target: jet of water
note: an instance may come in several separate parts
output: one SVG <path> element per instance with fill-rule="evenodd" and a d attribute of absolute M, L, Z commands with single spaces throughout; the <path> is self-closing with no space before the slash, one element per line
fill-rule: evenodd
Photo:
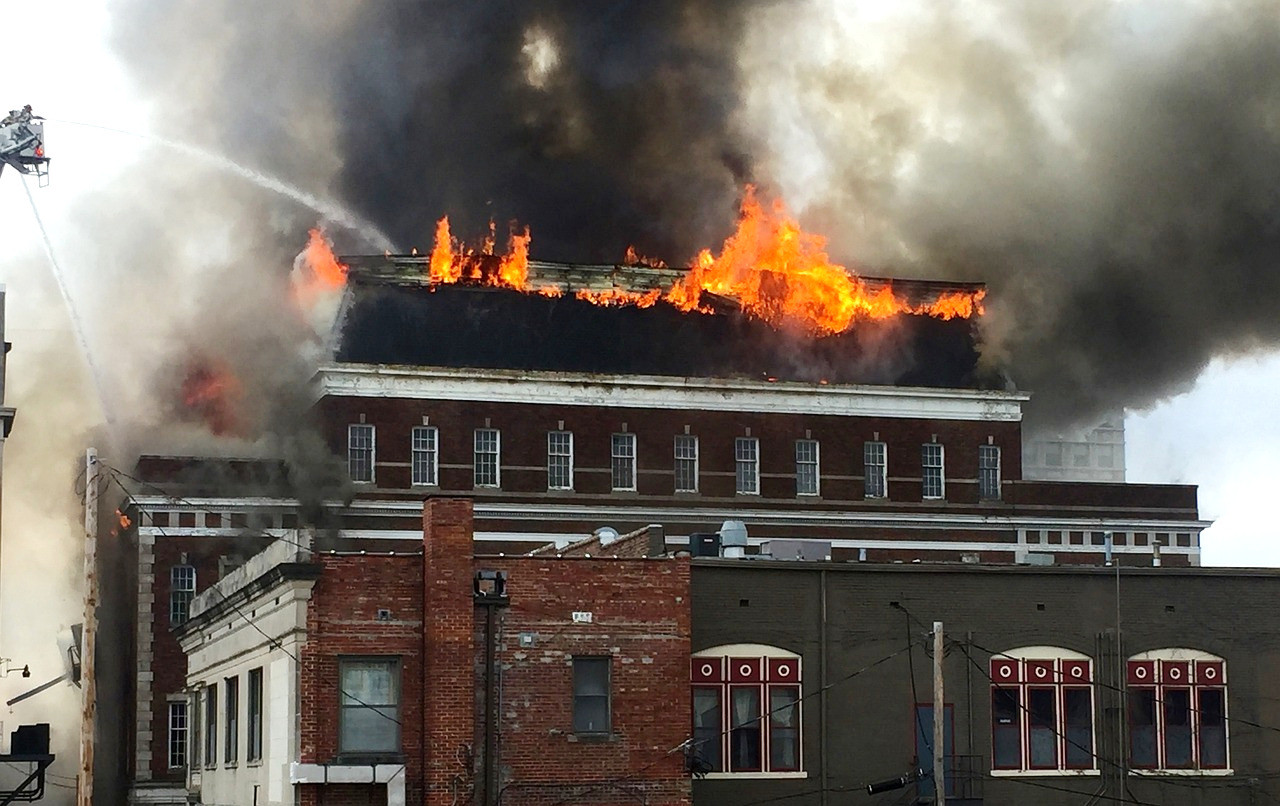
<path fill-rule="evenodd" d="M 199 147 L 153 134 L 132 131 L 95 124 L 67 120 L 49 119 L 53 122 L 105 131 L 147 140 L 237 175 L 250 181 L 259 186 L 287 197 L 313 210 L 328 219 L 358 233 L 381 252 L 397 252 L 394 243 L 380 228 L 347 209 L 336 201 L 319 197 L 255 169 L 241 165 L 226 157 Z"/>
<path fill-rule="evenodd" d="M 108 404 L 104 388 L 102 375 L 95 361 L 87 339 L 82 320 L 72 298 L 46 229 L 39 212 L 25 175 L 21 179 L 34 217 L 40 231 L 45 252 L 55 280 L 66 307 L 73 330 L 90 373 L 98 398 L 103 417 L 108 425 L 114 424 L 114 419 Z"/>

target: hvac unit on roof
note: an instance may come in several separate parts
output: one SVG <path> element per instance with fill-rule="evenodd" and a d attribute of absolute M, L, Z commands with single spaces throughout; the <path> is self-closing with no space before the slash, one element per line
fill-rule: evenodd
<path fill-rule="evenodd" d="M 745 549 L 748 543 L 747 531 L 744 522 L 736 520 L 725 520 L 719 532 L 721 545 L 724 551 L 723 553 L 726 558 L 741 558 L 745 556 Z"/>

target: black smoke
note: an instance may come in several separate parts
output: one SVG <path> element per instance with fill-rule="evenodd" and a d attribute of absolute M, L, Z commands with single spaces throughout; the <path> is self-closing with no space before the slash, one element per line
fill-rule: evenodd
<path fill-rule="evenodd" d="M 1035 394 L 1040 417 L 1061 423 L 1122 406 L 1145 406 L 1188 385 L 1211 358 L 1280 341 L 1280 194 L 1280 15 L 1264 0 L 1181 3 L 903 2 L 871 12 L 832 0 L 761 3 L 720 0 L 608 2 L 232 2 L 117 0 L 112 6 L 116 50 L 153 107 L 156 129 L 227 154 L 315 192 L 335 196 L 388 231 L 401 247 L 428 248 L 434 219 L 448 212 L 462 234 L 514 218 L 533 226 L 533 255 L 547 259 L 615 261 L 628 243 L 677 263 L 728 233 L 740 183 L 752 179 L 780 192 L 814 228 L 833 237 L 833 253 L 872 272 L 985 281 L 991 288 L 983 357 Z M 301 221 L 305 212 L 289 206 L 284 220 Z"/>

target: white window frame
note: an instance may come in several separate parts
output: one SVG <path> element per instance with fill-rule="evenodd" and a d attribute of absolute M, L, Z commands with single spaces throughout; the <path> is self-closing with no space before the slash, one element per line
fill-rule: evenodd
<path fill-rule="evenodd" d="M 353 482 L 372 484 L 376 482 L 376 430 L 374 425 L 366 423 L 354 423 L 348 425 L 348 437 L 347 460 L 349 474 Z M 367 451 L 368 463 L 368 477 L 364 478 L 356 471 L 364 468 L 357 466 L 357 454 L 362 451 Z M 368 445 L 356 445 L 356 433 L 368 433 Z"/>
<path fill-rule="evenodd" d="M 945 471 L 945 447 L 940 443 L 923 443 L 921 450 L 921 456 L 922 472 L 921 476 L 922 488 L 922 498 L 928 500 L 938 500 L 945 499 L 946 476 Z M 931 491 L 932 486 L 930 476 L 932 471 L 936 471 L 936 479 L 937 483 L 936 492 Z M 936 463 L 933 462 L 933 456 L 936 452 Z"/>
<path fill-rule="evenodd" d="M 733 644 L 719 646 L 693 653 L 691 660 L 691 680 L 689 694 L 692 702 L 696 689 L 717 689 L 719 700 L 720 723 L 713 739 L 707 736 L 706 742 L 715 741 L 719 748 L 719 768 L 705 773 L 708 779 L 805 778 L 804 725 L 805 696 L 801 655 L 776 647 L 758 644 Z M 732 770 L 733 717 L 731 713 L 732 701 L 731 691 L 736 688 L 758 688 L 761 724 L 760 747 L 760 770 Z M 795 734 L 796 764 L 794 769 L 774 769 L 772 754 L 775 733 L 770 704 L 773 689 L 794 689 L 796 697 L 792 706 L 795 710 L 794 727 L 787 728 Z M 758 679 L 739 682 L 730 665 L 745 664 L 754 671 L 748 676 Z M 699 743 L 696 739 L 692 748 L 697 755 Z M 691 735 L 696 735 L 696 729 L 691 727 Z"/>
<path fill-rule="evenodd" d="M 877 440 L 864 441 L 864 498 L 871 499 L 883 499 L 888 497 L 887 480 L 887 443 Z M 877 482 L 873 484 L 873 477 Z"/>
<path fill-rule="evenodd" d="M 674 493 L 697 493 L 699 489 L 699 441 L 697 435 L 679 434 L 674 437 L 673 447 L 674 467 Z M 692 475 L 692 487 L 681 487 L 681 470 L 682 462 L 691 463 Z M 686 448 L 685 453 L 691 453 L 691 455 L 682 455 L 682 445 Z M 691 452 L 687 450 L 691 446 Z"/>
<path fill-rule="evenodd" d="M 995 501 L 1001 500 L 1002 494 L 1001 450 L 998 445 L 979 445 L 979 460 L 978 483 L 980 500 Z"/>
<path fill-rule="evenodd" d="M 611 434 L 611 487 L 613 491 L 633 492 L 638 489 L 637 454 L 637 441 L 636 434 L 628 432 Z M 629 475 L 631 484 L 619 484 L 619 470 Z"/>
<path fill-rule="evenodd" d="M 185 623 L 189 618 L 190 603 L 194 597 L 196 589 L 196 570 L 194 566 L 187 564 L 180 564 L 171 567 L 170 582 L 170 626 L 179 626 Z"/>
<path fill-rule="evenodd" d="M 1155 725 L 1157 765 L 1153 767 L 1137 767 L 1132 758 L 1133 738 L 1132 711 L 1128 709 L 1125 715 L 1125 752 L 1133 773 L 1139 775 L 1170 775 L 1215 776 L 1233 775 L 1231 754 L 1229 678 L 1226 659 L 1200 650 L 1184 648 L 1167 648 L 1143 652 L 1128 658 L 1126 665 L 1127 697 L 1129 709 L 1137 691 L 1152 688 L 1155 692 Z M 1168 767 L 1164 707 L 1166 689 L 1189 690 L 1191 765 L 1184 767 Z M 1201 728 L 1202 713 L 1201 694 L 1209 690 L 1221 691 L 1222 696 L 1224 757 L 1225 767 L 1202 767 Z M 1136 662 L 1154 662 L 1157 679 L 1147 686 L 1131 680 L 1130 665 Z M 1219 665 L 1221 670 L 1217 683 L 1197 682 L 1197 664 Z M 1186 664 L 1190 671 L 1189 680 L 1179 681 L 1166 679 L 1165 663 Z"/>
<path fill-rule="evenodd" d="M 572 431 L 555 430 L 547 432 L 547 489 L 552 490 L 574 490 L 574 436 Z M 557 460 L 563 460 L 563 483 L 557 484 Z"/>
<path fill-rule="evenodd" d="M 167 750 L 168 768 L 173 769 L 186 769 L 190 755 L 190 739 L 191 733 L 189 702 L 185 699 L 169 700 L 167 712 L 168 719 Z"/>
<path fill-rule="evenodd" d="M 411 485 L 416 486 L 439 486 L 439 439 L 438 428 L 434 426 L 414 426 L 411 432 Z M 420 468 L 426 471 L 424 475 L 419 473 Z"/>
<path fill-rule="evenodd" d="M 501 430 L 494 428 L 476 428 L 473 433 L 473 486 L 477 488 L 501 488 Z M 481 482 L 480 478 L 481 456 L 493 456 L 493 482 Z M 493 451 L 481 451 L 481 434 L 493 434 Z"/>
<path fill-rule="evenodd" d="M 735 442 L 735 492 L 739 495 L 760 495 L 760 462 L 759 439 L 755 437 L 736 437 Z M 744 477 L 744 471 L 748 474 Z"/>
<path fill-rule="evenodd" d="M 802 497 L 816 497 L 821 495 L 821 478 L 820 445 L 818 440 L 810 439 L 795 440 L 796 480 L 796 495 Z M 812 476 L 813 486 L 812 490 L 801 490 L 802 467 L 812 467 Z M 812 458 L 802 458 L 802 447 L 812 446 Z"/>
<path fill-rule="evenodd" d="M 992 776 L 1099 775 L 1097 748 L 1098 737 L 1096 665 L 1090 656 L 1065 648 L 1049 646 L 1034 646 L 1008 650 L 992 656 L 990 675 L 991 762 Z M 1055 766 L 1033 766 L 1031 762 L 1031 711 L 1028 692 L 1032 691 L 1053 691 L 1054 713 L 1053 727 Z M 996 767 L 995 699 L 997 690 L 1017 690 L 1017 706 L 1019 746 L 1019 764 L 1015 767 Z M 1090 741 L 1087 747 L 1080 743 L 1072 744 L 1067 737 L 1066 691 L 1087 691 L 1089 697 Z M 1090 759 L 1086 766 L 1067 764 L 1068 750 L 1086 751 Z M 1009 679 L 1002 679 L 1005 669 L 1013 670 Z"/>

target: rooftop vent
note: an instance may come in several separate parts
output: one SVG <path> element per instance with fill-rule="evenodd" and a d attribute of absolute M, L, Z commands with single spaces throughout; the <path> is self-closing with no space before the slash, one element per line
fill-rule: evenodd
<path fill-rule="evenodd" d="M 593 535 L 598 539 L 601 546 L 606 546 L 611 544 L 619 539 L 620 534 L 615 528 L 608 526 L 603 526 L 594 530 Z"/>
<path fill-rule="evenodd" d="M 744 522 L 735 520 L 725 520 L 719 532 L 720 544 L 724 549 L 724 557 L 741 558 L 745 556 L 745 549 L 748 543 L 747 531 Z"/>

